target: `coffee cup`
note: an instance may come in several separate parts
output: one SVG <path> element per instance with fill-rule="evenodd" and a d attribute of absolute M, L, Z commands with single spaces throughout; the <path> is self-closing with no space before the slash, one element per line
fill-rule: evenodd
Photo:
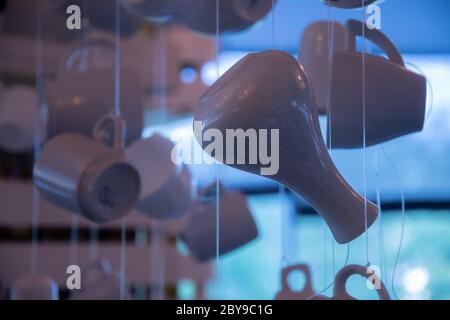
<path fill-rule="evenodd" d="M 172 219 L 177 218 L 184 213 L 191 203 L 190 174 L 187 166 L 176 166 L 172 161 L 172 152 L 175 146 L 171 141 L 158 134 L 151 135 L 151 137 L 137 141 L 126 149 L 127 159 L 135 166 L 139 173 L 141 180 L 142 186 L 138 202 L 136 207 L 137 211 L 145 215 L 158 219 Z"/>
<path fill-rule="evenodd" d="M 391 41 L 380 31 L 376 29 L 369 29 L 364 23 L 354 20 L 349 20 L 347 26 L 350 36 L 347 49 L 333 52 L 330 92 L 330 107 L 331 113 L 328 119 L 328 131 L 327 138 L 331 140 L 332 148 L 359 148 L 364 146 L 364 139 L 366 146 L 376 145 L 423 129 L 426 106 L 426 96 L 427 86 L 425 77 L 409 70 L 405 66 L 402 56 Z M 388 58 L 356 51 L 356 37 L 362 35 L 363 29 L 366 37 L 382 49 Z"/>
<path fill-rule="evenodd" d="M 115 104 L 115 72 L 111 65 L 107 68 L 90 66 L 87 71 L 75 64 L 77 56 L 87 50 L 100 47 L 110 49 L 111 47 L 106 43 L 94 40 L 75 49 L 65 60 L 56 79 L 52 81 L 47 82 L 45 87 L 48 112 L 47 139 L 50 139 L 63 132 L 77 132 L 88 136 L 92 134 L 95 125 L 101 117 L 110 113 Z M 126 140 L 125 144 L 127 145 L 140 138 L 143 124 L 143 90 L 138 76 L 131 68 L 122 68 L 120 76 L 121 83 L 120 104 L 122 115 L 127 124 Z"/>
<path fill-rule="evenodd" d="M 346 287 L 346 283 L 349 278 L 353 275 L 359 275 L 365 278 L 370 280 L 374 286 L 380 299 L 383 300 L 391 300 L 388 292 L 384 284 L 372 270 L 368 269 L 371 267 L 366 267 L 358 265 L 348 265 L 344 267 L 336 274 L 334 283 L 333 298 L 335 300 L 358 300 L 347 292 Z"/>
<path fill-rule="evenodd" d="M 42 275 L 35 274 L 31 274 L 20 278 L 12 284 L 10 295 L 11 300 L 59 300 L 59 291 L 57 283 L 50 278 Z"/>
<path fill-rule="evenodd" d="M 105 145 L 104 143 L 78 133 L 69 132 L 58 135 L 50 140 L 44 145 L 34 166 L 33 174 L 34 178 L 34 183 L 43 197 L 55 205 L 77 212 L 89 220 L 100 223 L 115 220 L 123 217 L 131 211 L 138 199 L 140 187 L 140 181 L 138 172 L 126 159 L 122 150 Z"/>
<path fill-rule="evenodd" d="M 214 257 L 216 253 L 216 236 L 219 231 L 219 255 L 223 255 L 239 248 L 254 240 L 258 234 L 257 228 L 251 212 L 247 204 L 245 196 L 236 191 L 229 191 L 221 190 L 219 201 L 219 230 L 217 230 L 216 202 L 215 197 L 205 201 L 197 201 L 190 209 L 191 216 L 180 235 L 180 238 L 187 246 L 191 255 L 196 259 L 200 261 L 206 261 Z"/>

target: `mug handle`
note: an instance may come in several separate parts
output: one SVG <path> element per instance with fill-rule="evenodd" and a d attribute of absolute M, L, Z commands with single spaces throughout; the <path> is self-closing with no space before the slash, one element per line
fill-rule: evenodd
<path fill-rule="evenodd" d="M 370 40 L 381 48 L 387 55 L 390 61 L 399 65 L 405 68 L 405 64 L 402 56 L 398 50 L 388 37 L 383 33 L 377 29 L 369 29 L 366 24 L 357 20 L 352 19 L 348 20 L 346 25 L 349 32 L 350 39 L 354 39 L 349 41 L 349 49 L 355 51 L 356 49 L 356 36 L 363 36 L 363 27 L 365 37 Z"/>
<path fill-rule="evenodd" d="M 357 274 L 368 279 L 373 276 L 376 278 L 372 282 L 378 282 L 381 287 L 376 289 L 380 300 L 391 300 L 389 294 L 386 289 L 384 285 L 381 281 L 376 274 L 368 275 L 367 269 L 369 268 L 358 265 L 349 265 L 342 268 L 336 275 L 335 279 L 335 283 L 333 295 L 333 299 L 342 300 L 357 300 L 346 291 L 346 282 L 350 276 Z"/>
<path fill-rule="evenodd" d="M 126 134 L 126 123 L 123 117 L 113 114 L 113 112 L 110 112 L 99 119 L 96 123 L 93 130 L 93 134 L 94 140 L 101 142 L 105 144 L 109 145 L 115 149 L 123 151 L 125 142 Z"/>
<path fill-rule="evenodd" d="M 115 46 L 109 41 L 104 39 L 89 39 L 78 46 L 73 49 L 66 57 L 63 61 L 63 65 L 61 66 L 59 71 L 59 75 L 68 70 L 74 70 L 77 59 L 80 59 L 80 55 L 87 50 L 94 47 L 98 47 L 113 51 Z"/>
<path fill-rule="evenodd" d="M 283 268 L 281 276 L 281 282 L 282 290 L 288 290 L 292 291 L 288 283 L 288 277 L 291 272 L 296 271 L 302 271 L 305 276 L 306 281 L 303 289 L 297 293 L 312 293 L 314 292 L 312 287 L 311 274 L 309 266 L 305 264 L 296 264 L 298 265 L 294 265 Z"/>

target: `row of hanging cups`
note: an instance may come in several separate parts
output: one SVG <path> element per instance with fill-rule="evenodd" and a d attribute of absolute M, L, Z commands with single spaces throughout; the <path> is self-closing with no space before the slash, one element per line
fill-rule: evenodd
<path fill-rule="evenodd" d="M 390 300 L 390 296 L 384 284 L 378 276 L 370 270 L 370 268 L 352 264 L 344 266 L 336 275 L 333 284 L 333 297 L 328 297 L 316 292 L 313 287 L 312 282 L 312 274 L 309 266 L 305 264 L 298 264 L 286 267 L 282 269 L 281 278 L 281 288 L 274 299 L 279 300 L 356 300 L 356 298 L 352 296 L 347 292 L 346 285 L 348 279 L 354 275 L 358 275 L 370 280 L 377 292 L 378 296 L 381 300 Z M 290 276 L 295 272 L 301 272 L 304 276 L 305 282 L 302 290 L 294 290 L 290 284 Z"/>
<path fill-rule="evenodd" d="M 250 27 L 267 15 L 277 0 L 256 0 L 252 1 L 244 0 L 233 0 L 219 1 L 218 18 L 217 17 L 216 0 L 142 0 L 138 1 L 130 0 L 120 0 L 123 6 L 136 15 L 144 18 L 159 21 L 169 21 L 182 24 L 194 31 L 209 34 L 214 34 L 218 31 L 225 32 L 241 31 Z M 219 31 L 217 29 L 217 18 L 218 22 Z"/>
<path fill-rule="evenodd" d="M 303 34 L 300 46 L 299 59 L 311 79 L 319 114 L 328 114 L 327 137 L 333 148 L 361 148 L 364 144 L 363 105 L 365 105 L 365 145 L 370 146 L 423 130 L 425 116 L 427 85 L 425 77 L 406 68 L 401 54 L 387 36 L 377 29 L 369 29 L 365 24 L 355 20 L 349 20 L 345 26 L 337 22 L 322 21 L 314 23 L 307 27 Z M 356 38 L 363 35 L 386 54 L 387 58 L 378 55 L 359 52 L 356 49 Z"/>

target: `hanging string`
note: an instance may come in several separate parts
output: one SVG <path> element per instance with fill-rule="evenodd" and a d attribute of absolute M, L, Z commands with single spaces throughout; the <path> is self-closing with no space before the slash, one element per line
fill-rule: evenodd
<path fill-rule="evenodd" d="M 320 295 L 321 295 L 333 286 L 335 282 L 333 280 L 333 282 L 327 285 L 325 285 L 325 288 L 319 292 L 313 295 L 307 299 L 305 300 L 310 300 Z M 350 243 L 347 244 L 347 249 L 346 258 L 343 267 L 345 267 L 348 263 L 350 255 Z"/>
<path fill-rule="evenodd" d="M 394 175 L 399 183 L 401 200 L 401 225 L 400 238 L 398 248 L 396 253 L 394 265 L 392 270 L 391 281 L 391 288 L 394 296 L 398 301 L 399 299 L 395 289 L 395 281 L 396 271 L 399 261 L 399 259 L 403 243 L 406 218 L 405 201 L 404 188 L 403 184 L 402 179 L 397 168 L 397 167 L 393 161 L 382 146 L 380 146 L 381 150 L 392 167 L 394 171 Z"/>
<path fill-rule="evenodd" d="M 377 205 L 379 213 L 378 224 L 379 254 L 380 267 L 381 277 L 384 281 L 384 283 L 387 283 L 386 278 L 385 260 L 384 247 L 383 224 L 382 215 L 380 183 L 379 157 L 379 148 L 377 148 L 375 152 L 375 160 L 376 186 L 376 191 Z"/>
<path fill-rule="evenodd" d="M 116 0 L 115 5 L 115 92 L 114 115 L 117 117 L 121 117 L 121 28 L 121 14 L 120 1 Z M 121 219 L 121 237 L 120 260 L 120 300 L 125 300 L 126 296 L 126 239 L 127 221 L 125 217 Z"/>
<path fill-rule="evenodd" d="M 363 75 L 362 84 L 362 91 L 363 99 L 362 103 L 363 115 L 363 169 L 364 191 L 364 217 L 365 229 L 366 251 L 366 258 L 367 266 L 370 266 L 369 253 L 369 245 L 368 224 L 367 201 L 367 165 L 366 167 L 367 160 L 366 137 L 366 93 L 365 89 L 366 83 L 365 64 L 366 46 L 365 29 L 366 11 L 365 2 L 366 1 L 362 0 L 362 13 L 363 17 L 362 30 L 362 36 L 363 40 L 362 47 L 362 71 Z"/>
<path fill-rule="evenodd" d="M 275 15 L 274 0 L 272 0 L 271 6 L 272 12 L 271 11 L 272 23 L 272 49 L 275 49 Z"/>
<path fill-rule="evenodd" d="M 38 110 L 36 120 L 35 118 L 37 130 L 34 141 L 34 161 L 38 160 L 41 144 L 44 140 L 44 133 L 46 132 L 47 122 L 47 108 L 45 104 L 43 70 L 43 17 L 42 6 L 37 6 L 37 20 L 35 46 L 36 66 L 35 70 L 36 86 L 38 101 Z M 40 216 L 40 198 L 37 190 L 34 186 L 33 190 L 32 203 L 32 219 L 31 224 L 32 233 L 31 246 L 30 269 L 31 273 L 36 273 L 38 268 L 38 232 Z"/>
<path fill-rule="evenodd" d="M 216 220 L 216 250 L 215 254 L 216 266 L 217 270 L 219 269 L 220 255 L 220 168 L 218 163 L 215 164 L 216 176 Z M 220 0 L 216 0 L 216 61 L 216 66 L 217 80 L 220 76 L 220 60 L 219 62 L 220 56 Z M 218 294 L 220 290 L 219 286 L 217 286 Z M 216 273 L 219 274 L 219 272 Z"/>
<path fill-rule="evenodd" d="M 77 214 L 73 214 L 71 218 L 71 226 L 70 247 L 70 262 L 73 266 L 77 264 L 78 256 L 78 246 L 79 234 L 78 230 L 79 224 L 79 217 Z"/>
<path fill-rule="evenodd" d="M 90 239 L 89 258 L 91 262 L 93 262 L 97 259 L 98 255 L 98 247 L 99 229 L 97 224 L 92 223 L 90 227 Z"/>

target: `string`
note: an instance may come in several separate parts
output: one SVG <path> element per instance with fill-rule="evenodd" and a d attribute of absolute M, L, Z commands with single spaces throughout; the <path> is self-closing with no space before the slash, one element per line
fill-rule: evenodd
<path fill-rule="evenodd" d="M 377 205 L 379 213 L 378 224 L 378 228 L 379 250 L 379 256 L 381 276 L 384 280 L 384 283 L 387 283 L 385 274 L 386 274 L 385 264 L 384 247 L 383 224 L 382 214 L 381 199 L 380 181 L 379 160 L 379 148 L 377 148 L 375 152 L 375 162 L 376 184 L 376 191 Z"/>
<path fill-rule="evenodd" d="M 332 57 L 334 49 L 334 24 L 331 19 L 331 11 L 330 0 L 328 0 L 327 13 L 327 28 L 328 62 L 328 73 L 329 77 L 328 79 L 327 102 L 327 108 L 328 126 L 327 130 L 328 134 L 328 148 L 330 156 L 332 156 L 332 145 L 331 122 L 331 100 L 330 96 L 331 76 L 331 65 Z M 335 241 L 333 237 L 331 237 L 332 258 L 332 271 L 334 276 L 336 272 L 335 259 Z"/>
<path fill-rule="evenodd" d="M 215 252 L 216 268 L 219 269 L 220 255 L 220 168 L 218 163 L 215 164 L 216 178 L 216 209 L 215 207 L 216 213 L 216 248 Z M 220 55 L 220 0 L 216 0 L 216 45 L 216 64 L 217 80 L 220 76 L 220 61 L 219 63 Z M 217 286 L 218 295 L 220 291 L 219 286 Z"/>
<path fill-rule="evenodd" d="M 406 218 L 405 201 L 404 188 L 402 180 L 398 170 L 395 164 L 382 146 L 380 147 L 384 154 L 386 158 L 392 167 L 396 178 L 399 183 L 401 199 L 401 225 L 400 238 L 398 248 L 396 253 L 394 265 L 392 270 L 391 281 L 391 288 L 394 296 L 398 301 L 399 299 L 395 289 L 395 277 L 401 251 L 404 237 L 404 233 Z"/>
<path fill-rule="evenodd" d="M 364 220 L 366 247 L 366 258 L 367 266 L 371 265 L 370 264 L 369 257 L 369 241 L 368 228 L 367 205 L 367 169 L 366 164 L 367 160 L 366 139 L 366 110 L 365 87 L 366 83 L 365 72 L 365 57 L 366 53 L 365 24 L 365 13 L 366 15 L 365 6 L 365 2 L 366 1 L 362 0 L 363 13 L 362 34 L 363 41 L 362 48 L 362 74 L 363 72 L 362 88 L 363 102 L 362 100 L 363 116 L 363 169 L 364 191 Z"/>
<path fill-rule="evenodd" d="M 38 111 L 36 119 L 35 118 L 37 131 L 34 141 L 34 162 L 38 159 L 40 151 L 40 146 L 44 139 L 44 135 L 47 125 L 47 111 L 44 94 L 43 63 L 43 14 L 41 6 L 37 6 L 37 10 L 36 43 L 35 42 L 36 64 L 35 74 L 36 80 L 36 85 L 38 100 Z M 34 186 L 33 190 L 32 203 L 32 219 L 31 224 L 32 233 L 31 246 L 30 269 L 31 273 L 36 273 L 38 268 L 38 238 L 39 236 L 38 231 L 40 216 L 40 198 L 37 190 Z"/>
<path fill-rule="evenodd" d="M 325 288 L 319 292 L 313 295 L 306 300 L 310 300 L 322 294 L 332 287 L 334 285 L 335 281 L 333 281 L 333 282 L 327 285 L 325 285 Z M 344 264 L 342 268 L 346 266 L 348 264 L 350 253 L 350 243 L 347 244 L 347 249 L 346 258 Z"/>
<path fill-rule="evenodd" d="M 275 49 L 275 13 L 274 4 L 274 0 L 272 0 L 271 7 L 272 14 L 271 12 L 272 20 L 272 48 Z"/>
<path fill-rule="evenodd" d="M 165 268 L 164 245 L 164 235 L 162 223 L 161 225 L 159 221 L 152 221 L 151 234 L 151 249 L 152 247 L 151 256 L 151 283 L 155 289 L 152 293 L 152 299 L 161 300 L 165 299 Z"/>
<path fill-rule="evenodd" d="M 78 256 L 78 246 L 79 234 L 78 230 L 79 222 L 79 217 L 77 214 L 73 214 L 71 218 L 71 227 L 70 248 L 70 263 L 73 265 L 77 264 Z"/>
<path fill-rule="evenodd" d="M 97 225 L 93 223 L 90 228 L 90 242 L 89 257 L 92 262 L 96 260 L 98 255 L 98 244 L 99 230 Z"/>
<path fill-rule="evenodd" d="M 121 11 L 120 4 L 119 0 L 116 0 L 115 5 L 115 93 L 114 114 L 117 118 L 121 116 L 121 73 L 120 75 L 121 67 L 121 32 L 120 28 L 121 24 Z M 125 217 L 121 219 L 121 237 L 120 260 L 120 300 L 125 300 L 126 296 L 126 239 L 127 221 Z"/>

